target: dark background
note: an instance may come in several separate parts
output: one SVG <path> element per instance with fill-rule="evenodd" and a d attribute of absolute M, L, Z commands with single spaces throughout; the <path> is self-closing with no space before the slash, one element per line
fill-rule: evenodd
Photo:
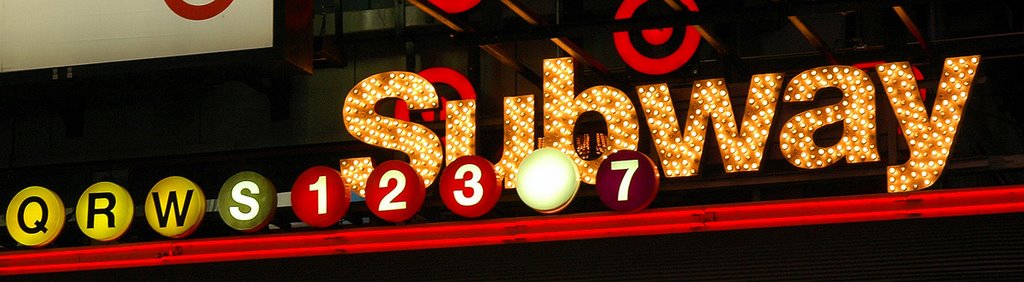
<path fill-rule="evenodd" d="M 539 73 L 542 59 L 568 56 L 545 38 L 561 35 L 574 41 L 606 67 L 577 63 L 577 86 L 616 85 L 635 100 L 634 85 L 669 82 L 677 113 L 685 113 L 693 80 L 725 77 L 736 106 L 743 101 L 751 74 L 786 71 L 786 80 L 800 71 L 832 63 L 799 33 L 786 16 L 797 15 L 816 33 L 839 65 L 871 61 L 911 61 L 926 77 L 918 83 L 934 98 L 944 57 L 980 54 L 983 58 L 949 163 L 934 190 L 1024 183 L 1024 101 L 1024 9 L 1014 1 L 783 1 L 752 0 L 697 1 L 704 18 L 675 14 L 661 1 L 648 1 L 628 23 L 610 21 L 621 1 L 521 1 L 552 25 L 532 27 L 498 1 L 485 1 L 468 12 L 449 16 L 476 32 L 455 33 L 406 1 L 378 0 L 315 1 L 312 25 L 316 57 L 312 74 L 250 64 L 230 54 L 212 55 L 230 61 L 183 57 L 184 64 L 164 65 L 161 60 L 79 67 L 73 77 L 39 78 L 32 73 L 0 74 L 0 206 L 25 186 L 42 185 L 60 194 L 66 206 L 74 205 L 81 191 L 97 181 L 113 181 L 126 187 L 139 205 L 152 185 L 166 176 L 181 175 L 195 181 L 211 198 L 230 175 L 243 170 L 258 171 L 287 192 L 298 173 L 314 165 L 336 166 L 343 157 L 373 156 L 377 162 L 405 156 L 355 142 L 342 127 L 340 109 L 345 93 L 360 79 L 381 71 L 448 66 L 466 74 L 480 93 L 478 153 L 496 162 L 501 151 L 501 97 L 542 93 L 530 73 Z M 989 216 L 834 225 L 358 255 L 243 262 L 59 274 L 55 278 L 88 277 L 160 278 L 193 273 L 196 278 L 289 278 L 296 273 L 413 279 L 462 277 L 519 278 L 748 278 L 802 275 L 814 280 L 847 273 L 861 279 L 888 278 L 869 275 L 1020 274 L 1020 215 Z M 885 193 L 885 166 L 906 162 L 908 152 L 887 103 L 878 103 L 878 144 L 883 162 L 855 164 L 839 163 L 821 170 L 797 170 L 780 157 L 777 128 L 796 112 L 837 102 L 838 94 L 825 92 L 817 102 L 779 104 L 760 172 L 725 174 L 716 149 L 705 152 L 699 176 L 665 180 L 651 208 L 834 196 Z M 731 51 L 721 55 L 704 40 L 695 57 L 678 70 L 660 77 L 635 73 L 619 59 L 610 33 L 635 25 L 653 24 L 702 24 Z M 411 224 L 462 220 L 443 207 L 435 186 L 428 188 L 427 203 Z M 536 215 L 509 189 L 494 210 L 482 219 Z M 585 185 L 564 214 L 605 210 L 590 185 Z M 369 215 L 364 204 L 354 203 L 345 221 L 332 228 L 390 225 Z M 210 213 L 192 238 L 238 234 Z M 71 221 L 51 248 L 98 244 L 82 235 Z M 682 39 L 678 31 L 665 46 L 646 46 L 636 28 L 630 28 L 634 44 L 651 57 L 665 54 Z M 165 240 L 138 219 L 120 242 Z M 482 43 L 499 45 L 526 69 L 517 71 L 476 47 Z M 929 47 L 923 48 L 891 9 L 900 4 L 920 29 Z M 288 208 L 281 208 L 269 233 L 289 232 L 288 223 L 298 221 Z M 602 133 L 605 126 L 596 115 L 586 114 L 576 134 Z M 839 137 L 841 128 L 825 128 L 815 140 L 825 145 Z M 0 232 L 0 252 L 20 249 L 5 232 Z M 651 141 L 641 124 L 641 151 L 650 153 Z M 551 261 L 564 268 L 550 269 L 534 261 Z M 453 98 L 452 89 L 438 86 L 440 94 Z M 425 124 L 443 134 L 441 121 Z M 715 148 L 714 137 L 704 147 Z"/>

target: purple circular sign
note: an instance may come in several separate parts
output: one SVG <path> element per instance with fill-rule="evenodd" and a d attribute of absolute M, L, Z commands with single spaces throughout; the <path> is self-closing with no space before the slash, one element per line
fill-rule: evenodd
<path fill-rule="evenodd" d="M 651 203 L 656 196 L 659 185 L 659 175 L 653 161 L 643 153 L 630 150 L 622 150 L 614 153 L 601 163 L 597 173 L 596 189 L 600 198 L 605 205 L 614 210 L 624 212 L 632 212 L 644 209 Z"/>

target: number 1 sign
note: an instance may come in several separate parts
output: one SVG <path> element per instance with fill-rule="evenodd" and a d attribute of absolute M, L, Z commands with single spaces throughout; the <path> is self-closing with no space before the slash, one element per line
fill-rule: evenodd
<path fill-rule="evenodd" d="M 327 227 L 335 224 L 343 218 L 349 207 L 351 189 L 347 188 L 338 171 L 324 166 L 317 166 L 306 170 L 299 176 L 292 187 L 291 198 L 293 211 L 301 220 L 314 227 Z"/>

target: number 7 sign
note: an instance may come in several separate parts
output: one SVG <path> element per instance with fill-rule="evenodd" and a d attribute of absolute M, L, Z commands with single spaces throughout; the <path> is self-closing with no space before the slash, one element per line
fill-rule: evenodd
<path fill-rule="evenodd" d="M 659 186 L 659 175 L 653 161 L 643 153 L 629 150 L 621 150 L 610 155 L 600 166 L 596 175 L 597 179 L 596 189 L 600 198 L 605 205 L 616 211 L 629 212 L 638 211 L 647 207 L 656 196 Z"/>

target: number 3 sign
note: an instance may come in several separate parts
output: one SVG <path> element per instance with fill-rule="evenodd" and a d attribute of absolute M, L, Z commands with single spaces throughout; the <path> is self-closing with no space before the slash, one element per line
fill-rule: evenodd
<path fill-rule="evenodd" d="M 597 183 L 596 188 L 599 196 L 603 203 L 610 208 L 617 211 L 628 212 L 638 211 L 647 207 L 656 196 L 659 185 L 659 175 L 652 160 L 641 152 L 628 150 L 622 150 L 614 153 L 601 163 L 597 173 Z"/>
<path fill-rule="evenodd" d="M 500 197 L 502 190 L 495 173 L 494 166 L 484 158 L 479 156 L 464 156 L 458 158 L 447 166 L 440 178 L 440 194 L 443 202 L 453 213 L 468 218 L 475 218 L 484 215 L 494 207 Z"/>

